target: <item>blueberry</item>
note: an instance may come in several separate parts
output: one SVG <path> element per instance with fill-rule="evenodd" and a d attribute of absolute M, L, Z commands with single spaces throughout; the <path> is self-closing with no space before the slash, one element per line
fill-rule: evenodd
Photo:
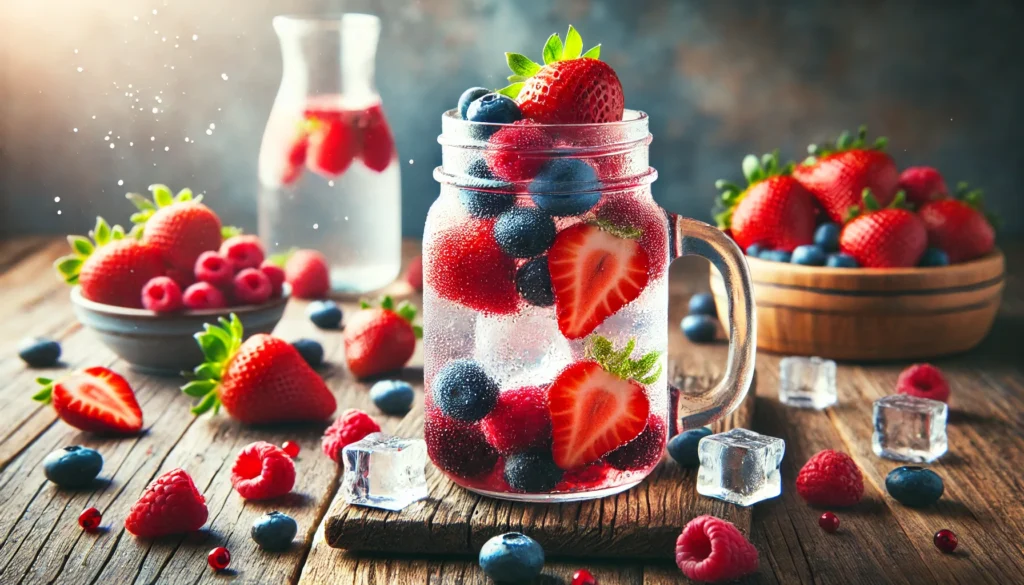
<path fill-rule="evenodd" d="M 924 267 L 935 267 L 948 266 L 950 263 L 948 254 L 943 250 L 936 248 L 927 248 L 919 262 L 919 266 Z"/>
<path fill-rule="evenodd" d="M 517 103 L 509 97 L 495 93 L 489 93 L 471 102 L 467 110 L 466 119 L 472 122 L 499 124 L 511 124 L 522 118 L 522 114 Z"/>
<path fill-rule="evenodd" d="M 915 466 L 903 466 L 894 469 L 887 475 L 885 484 L 888 492 L 892 497 L 904 505 L 909 507 L 920 508 L 928 506 L 936 502 L 942 495 L 944 491 L 943 480 L 931 470 Z"/>
<path fill-rule="evenodd" d="M 837 253 L 835 254 L 829 254 L 826 260 L 826 266 L 837 268 L 858 268 L 859 264 L 853 257 L 846 254 Z"/>
<path fill-rule="evenodd" d="M 61 345 L 56 341 L 45 338 L 38 337 L 24 339 L 19 343 L 18 350 L 18 355 L 28 366 L 39 368 L 52 366 L 56 364 L 61 354 Z"/>
<path fill-rule="evenodd" d="M 555 159 L 544 166 L 528 187 L 528 191 L 535 194 L 531 197 L 536 205 L 552 216 L 563 217 L 580 215 L 593 207 L 601 197 L 600 187 L 595 170 L 585 162 L 579 159 Z M 595 191 L 569 192 L 581 188 L 593 188 Z"/>
<path fill-rule="evenodd" d="M 698 455 L 698 445 L 701 439 L 712 434 L 710 428 L 702 427 L 686 431 L 673 437 L 668 442 L 667 449 L 670 456 L 680 465 L 687 468 L 694 468 L 698 467 L 700 463 Z"/>
<path fill-rule="evenodd" d="M 470 162 L 466 167 L 466 174 L 471 177 L 478 179 L 493 181 L 497 179 L 496 178 L 491 171 L 485 159 L 481 157 L 477 157 Z"/>
<path fill-rule="evenodd" d="M 457 107 L 459 114 L 462 119 L 467 119 L 467 110 L 472 102 L 491 92 L 487 88 L 477 87 L 473 87 L 464 91 L 459 98 Z"/>
<path fill-rule="evenodd" d="M 818 245 L 801 245 L 794 250 L 791 257 L 791 262 L 795 264 L 810 266 L 823 266 L 826 261 L 826 254 L 824 249 Z"/>
<path fill-rule="evenodd" d="M 61 487 L 70 488 L 79 488 L 87 486 L 97 477 L 103 466 L 103 459 L 99 452 L 92 449 L 80 446 L 68 446 L 47 455 L 43 461 L 44 473 L 47 479 Z"/>
<path fill-rule="evenodd" d="M 564 472 L 556 465 L 549 452 L 527 452 L 509 456 L 506 460 L 504 471 L 504 477 L 506 481 L 513 489 L 523 492 L 537 493 L 551 491 L 561 480 Z"/>
<path fill-rule="evenodd" d="M 791 259 L 791 253 L 783 250 L 763 250 L 759 255 L 759 259 L 776 262 L 789 263 Z"/>
<path fill-rule="evenodd" d="M 543 548 L 533 539 L 520 533 L 512 532 L 493 537 L 484 543 L 480 551 L 478 562 L 485 574 L 497 583 L 511 583 L 530 582 L 540 574 L 543 568 L 545 559 Z"/>
<path fill-rule="evenodd" d="M 487 218 L 496 217 L 511 208 L 514 203 L 514 195 L 467 189 L 459 189 L 459 200 L 470 215 L 480 218 Z"/>
<path fill-rule="evenodd" d="M 374 384 L 370 390 L 370 398 L 378 409 L 387 414 L 398 415 L 405 414 L 410 410 L 415 394 L 413 388 L 407 382 L 396 380 L 382 380 Z"/>
<path fill-rule="evenodd" d="M 276 511 L 272 511 L 258 518 L 253 524 L 251 530 L 251 537 L 262 549 L 270 551 L 284 551 L 291 547 L 292 542 L 297 532 L 297 524 L 295 520 L 286 514 Z"/>
<path fill-rule="evenodd" d="M 822 223 L 816 230 L 813 237 L 814 244 L 821 247 L 826 252 L 836 252 L 839 248 L 840 225 L 833 223 Z"/>
<path fill-rule="evenodd" d="M 318 300 L 310 303 L 306 309 L 306 313 L 309 318 L 318 328 L 325 329 L 335 329 L 339 328 L 342 320 L 342 311 L 333 300 Z"/>
<path fill-rule="evenodd" d="M 499 390 L 498 384 L 490 378 L 478 363 L 469 359 L 459 359 L 450 362 L 435 376 L 432 386 L 433 400 L 445 415 L 458 420 L 473 422 L 481 419 L 491 412 L 496 404 Z"/>
<path fill-rule="evenodd" d="M 688 314 L 693 315 L 702 315 L 717 316 L 717 311 L 714 299 L 712 295 L 708 293 L 698 293 L 690 297 L 688 305 Z"/>
<path fill-rule="evenodd" d="M 748 246 L 745 252 L 747 256 L 755 257 L 759 257 L 764 248 L 760 243 L 755 243 Z"/>
<path fill-rule="evenodd" d="M 535 306 L 546 307 L 554 304 L 554 297 L 548 263 L 548 257 L 544 255 L 529 261 L 517 270 L 515 280 L 517 291 L 527 302 Z"/>
<path fill-rule="evenodd" d="M 555 224 L 551 217 L 535 208 L 516 207 L 511 209 L 500 216 L 494 226 L 494 237 L 501 248 L 506 254 L 518 258 L 529 258 L 541 254 L 547 250 L 554 241 L 556 233 Z"/>
<path fill-rule="evenodd" d="M 714 341 L 717 333 L 717 324 L 713 317 L 706 315 L 687 315 L 682 321 L 681 326 L 684 334 L 689 340 L 699 343 L 704 343 Z"/>
<path fill-rule="evenodd" d="M 324 350 L 321 344 L 313 339 L 303 338 L 295 341 L 291 344 L 308 364 L 314 368 L 322 365 L 324 356 Z"/>

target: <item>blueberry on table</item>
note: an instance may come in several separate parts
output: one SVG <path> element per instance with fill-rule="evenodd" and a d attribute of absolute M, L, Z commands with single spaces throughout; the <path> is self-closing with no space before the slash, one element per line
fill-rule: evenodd
<path fill-rule="evenodd" d="M 479 218 L 487 218 L 496 217 L 511 208 L 515 200 L 514 195 L 502 193 L 494 193 L 469 189 L 459 189 L 459 199 L 462 205 L 470 215 Z"/>
<path fill-rule="evenodd" d="M 713 296 L 709 293 L 697 293 L 690 297 L 688 304 L 688 314 L 693 315 L 700 315 L 717 316 L 717 310 Z"/>
<path fill-rule="evenodd" d="M 387 414 L 398 415 L 407 413 L 410 409 L 414 399 L 415 393 L 411 385 L 406 382 L 398 380 L 383 380 L 375 383 L 370 390 L 370 398 L 378 409 Z"/>
<path fill-rule="evenodd" d="M 511 124 L 522 118 L 522 114 L 517 103 L 509 97 L 496 93 L 489 93 L 471 102 L 467 110 L 466 119 L 472 122 L 500 124 Z"/>
<path fill-rule="evenodd" d="M 789 263 L 791 259 L 791 253 L 783 250 L 763 250 L 759 255 L 760 259 L 768 261 L 785 263 Z"/>
<path fill-rule="evenodd" d="M 517 290 L 522 297 L 529 303 L 535 306 L 546 307 L 555 304 L 547 255 L 532 259 L 518 269 L 516 273 L 515 282 Z"/>
<path fill-rule="evenodd" d="M 509 456 L 506 460 L 504 471 L 504 477 L 509 486 L 518 491 L 530 493 L 538 493 L 551 491 L 562 480 L 563 470 L 558 467 L 553 460 L 551 452 L 534 452 L 520 453 Z"/>
<path fill-rule="evenodd" d="M 942 495 L 944 491 L 943 479 L 931 470 L 915 466 L 902 466 L 894 469 L 887 475 L 885 483 L 886 489 L 891 496 L 905 506 L 916 508 L 926 507 L 936 502 Z"/>
<path fill-rule="evenodd" d="M 18 349 L 18 355 L 28 366 L 37 368 L 54 366 L 56 364 L 61 354 L 61 347 L 58 342 L 47 338 L 36 337 L 23 339 L 19 344 Z"/>
<path fill-rule="evenodd" d="M 581 159 L 555 159 L 544 165 L 528 187 L 529 192 L 534 193 L 532 199 L 536 205 L 550 215 L 558 217 L 577 216 L 589 210 L 601 199 L 600 186 L 595 169 Z M 594 189 L 581 191 L 579 189 Z"/>
<path fill-rule="evenodd" d="M 853 257 L 846 254 L 838 253 L 836 254 L 829 254 L 826 260 L 826 266 L 836 268 L 858 268 L 859 264 Z"/>
<path fill-rule="evenodd" d="M 935 267 L 948 266 L 950 262 L 948 254 L 943 250 L 936 248 L 927 248 L 918 264 L 920 267 Z"/>
<path fill-rule="evenodd" d="M 823 266 L 827 259 L 825 250 L 820 245 L 801 245 L 794 249 L 791 258 L 791 263 L 796 264 L 810 266 Z"/>
<path fill-rule="evenodd" d="M 68 446 L 48 454 L 43 461 L 44 474 L 48 480 L 63 488 L 79 488 L 88 486 L 99 474 L 103 465 L 103 458 L 98 452 L 92 449 L 80 446 Z"/>
<path fill-rule="evenodd" d="M 760 243 L 752 244 L 746 248 L 745 253 L 747 256 L 754 257 L 759 257 L 761 253 L 765 249 Z"/>
<path fill-rule="evenodd" d="M 342 311 L 333 300 L 318 300 L 310 303 L 307 308 L 306 313 L 309 318 L 318 328 L 325 329 L 339 329 L 342 319 Z"/>
<path fill-rule="evenodd" d="M 545 559 L 543 548 L 533 539 L 520 533 L 512 532 L 493 537 L 485 542 L 479 553 L 478 562 L 485 574 L 497 583 L 511 583 L 530 582 L 540 574 L 543 568 Z"/>
<path fill-rule="evenodd" d="M 833 223 L 824 223 L 816 229 L 813 238 L 814 244 L 820 247 L 826 252 L 833 252 L 838 251 L 839 245 L 840 225 Z"/>
<path fill-rule="evenodd" d="M 308 364 L 314 368 L 322 365 L 324 357 L 324 350 L 321 344 L 313 339 L 303 338 L 293 342 L 291 344 Z"/>
<path fill-rule="evenodd" d="M 680 466 L 688 468 L 695 468 L 699 466 L 698 445 L 701 439 L 712 434 L 710 428 L 702 427 L 686 431 L 671 438 L 668 443 L 667 448 L 669 454 Z"/>
<path fill-rule="evenodd" d="M 457 109 L 461 118 L 466 120 L 468 109 L 471 103 L 489 93 L 491 93 L 489 89 L 481 87 L 473 87 L 464 91 L 461 95 L 458 101 Z"/>
<path fill-rule="evenodd" d="M 297 524 L 295 520 L 286 514 L 276 511 L 272 511 L 258 518 L 253 524 L 251 530 L 251 537 L 262 549 L 270 551 L 283 551 L 289 549 L 297 531 Z"/>
<path fill-rule="evenodd" d="M 474 422 L 483 418 L 493 410 L 497 402 L 499 388 L 497 383 L 491 378 L 477 362 L 469 359 L 460 359 L 449 362 L 435 377 L 432 384 L 432 393 L 434 402 L 447 417 L 467 422 Z"/>
<path fill-rule="evenodd" d="M 714 341 L 717 331 L 717 322 L 713 317 L 706 315 L 688 315 L 681 321 L 681 327 L 684 334 L 690 341 L 698 343 L 704 343 Z"/>
<path fill-rule="evenodd" d="M 518 258 L 529 258 L 543 253 L 553 244 L 556 234 L 556 228 L 554 222 L 550 216 L 535 208 L 516 207 L 500 215 L 494 226 L 494 237 L 500 248 L 510 256 Z"/>

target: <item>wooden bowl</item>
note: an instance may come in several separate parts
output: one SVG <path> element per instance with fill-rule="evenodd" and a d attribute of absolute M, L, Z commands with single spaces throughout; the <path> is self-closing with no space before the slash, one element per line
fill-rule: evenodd
<path fill-rule="evenodd" d="M 971 262 L 944 267 L 882 270 L 812 267 L 747 258 L 753 283 L 757 316 L 757 348 L 788 355 L 818 356 L 832 359 L 864 361 L 921 359 L 963 352 L 975 347 L 989 333 L 999 307 L 1004 286 L 1005 264 L 1003 253 L 998 250 Z M 719 315 L 726 315 L 726 299 L 722 277 L 712 269 L 710 280 Z"/>

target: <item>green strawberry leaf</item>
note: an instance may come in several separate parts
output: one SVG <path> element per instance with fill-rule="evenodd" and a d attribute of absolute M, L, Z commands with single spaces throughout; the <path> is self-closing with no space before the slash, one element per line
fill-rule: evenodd
<path fill-rule="evenodd" d="M 95 249 L 94 245 L 86 237 L 71 235 L 67 239 L 71 247 L 76 254 L 84 258 L 89 257 Z"/>
<path fill-rule="evenodd" d="M 222 226 L 221 230 L 221 234 L 222 240 L 226 240 L 233 237 L 243 234 L 243 229 L 235 226 Z"/>
<path fill-rule="evenodd" d="M 137 226 L 146 223 L 154 213 L 154 210 L 146 210 L 133 213 L 130 217 L 130 221 Z"/>
<path fill-rule="evenodd" d="M 266 259 L 271 261 L 274 265 L 279 267 L 284 268 L 284 265 L 288 263 L 288 259 L 292 257 L 292 256 L 298 248 L 289 248 L 288 250 L 279 254 L 272 254 Z"/>
<path fill-rule="evenodd" d="M 562 56 L 564 48 L 561 40 L 557 33 L 553 33 L 546 42 L 543 51 L 543 59 L 545 65 L 559 61 Z"/>
<path fill-rule="evenodd" d="M 598 44 L 587 51 L 582 55 L 582 58 L 600 59 L 601 45 L 602 44 Z"/>
<path fill-rule="evenodd" d="M 496 90 L 496 93 L 507 96 L 512 99 L 516 99 L 518 96 L 524 85 L 524 82 L 514 82 L 507 86 Z"/>
<path fill-rule="evenodd" d="M 218 386 L 219 382 L 215 380 L 197 380 L 188 383 L 181 387 L 181 391 L 187 395 L 196 398 L 206 397 L 208 395 Z"/>
<path fill-rule="evenodd" d="M 395 307 L 393 298 L 389 295 L 385 295 L 381 300 L 380 307 L 386 310 L 394 310 Z"/>
<path fill-rule="evenodd" d="M 571 25 L 569 25 L 562 54 L 559 60 L 572 60 L 580 57 L 582 50 L 582 38 L 576 29 Z"/>
<path fill-rule="evenodd" d="M 219 380 L 222 374 L 222 367 L 218 364 L 207 362 L 205 362 L 195 367 L 193 373 L 198 380 Z"/>
<path fill-rule="evenodd" d="M 865 209 L 869 211 L 876 211 L 882 208 L 881 207 L 877 199 L 873 194 L 870 188 L 864 188 L 862 195 L 863 204 Z"/>
<path fill-rule="evenodd" d="M 129 238 L 133 238 L 137 240 L 141 240 L 143 235 L 144 229 L 144 225 L 140 223 L 135 225 L 127 234 Z"/>
<path fill-rule="evenodd" d="M 528 78 L 536 74 L 541 68 L 541 66 L 522 54 L 507 52 L 505 54 L 507 63 L 511 71 L 515 74 Z"/>
<path fill-rule="evenodd" d="M 127 193 L 126 198 L 134 204 L 139 211 L 155 211 L 156 208 L 153 202 L 139 194 L 135 193 Z"/>
<path fill-rule="evenodd" d="M 96 225 L 93 231 L 93 238 L 98 246 L 102 246 L 110 242 L 110 226 L 102 217 L 98 217 L 97 220 Z"/>
<path fill-rule="evenodd" d="M 742 162 L 742 171 L 749 184 L 756 183 L 762 177 L 762 171 L 759 159 L 756 155 L 750 154 L 745 157 Z"/>
<path fill-rule="evenodd" d="M 73 277 L 77 277 L 84 261 L 81 257 L 70 255 L 58 259 L 55 264 L 56 269 L 66 282 L 70 283 L 69 279 Z"/>
<path fill-rule="evenodd" d="M 196 415 L 200 415 L 205 413 L 219 404 L 219 400 L 216 392 L 210 392 L 196 405 L 191 410 L 192 413 Z"/>
<path fill-rule="evenodd" d="M 196 339 L 207 361 L 211 362 L 220 363 L 224 362 L 228 356 L 228 347 L 222 338 L 215 334 L 208 332 L 194 334 Z"/>
<path fill-rule="evenodd" d="M 517 83 L 524 82 L 530 78 L 520 75 L 511 75 L 506 78 L 511 83 Z"/>
<path fill-rule="evenodd" d="M 372 304 L 366 300 L 360 300 L 360 308 L 363 309 L 368 309 L 372 308 Z"/>
<path fill-rule="evenodd" d="M 416 307 L 408 301 L 402 301 L 398 306 L 395 312 L 405 320 L 411 323 L 415 318 L 417 311 Z"/>
<path fill-rule="evenodd" d="M 111 230 L 111 239 L 114 241 L 124 239 L 125 235 L 126 235 L 122 226 L 118 225 L 114 225 Z"/>
<path fill-rule="evenodd" d="M 166 207 L 174 203 L 174 198 L 172 192 L 167 186 L 160 184 L 154 184 L 149 187 L 149 189 L 153 194 L 154 201 L 159 209 L 160 208 Z"/>
<path fill-rule="evenodd" d="M 422 339 L 423 335 L 423 330 L 422 326 L 418 325 L 413 325 L 413 330 L 414 334 L 417 339 Z"/>
<path fill-rule="evenodd" d="M 177 203 L 178 202 L 182 202 L 189 201 L 193 200 L 193 194 L 190 188 L 185 188 L 180 190 L 178 194 L 174 197 L 173 201 Z"/>

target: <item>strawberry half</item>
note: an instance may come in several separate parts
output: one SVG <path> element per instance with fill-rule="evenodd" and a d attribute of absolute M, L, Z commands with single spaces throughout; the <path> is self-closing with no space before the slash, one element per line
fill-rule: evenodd
<path fill-rule="evenodd" d="M 561 372 L 549 388 L 549 399 L 553 436 L 553 459 L 561 469 L 571 470 L 593 462 L 637 437 L 645 429 L 650 411 L 649 401 L 644 386 L 655 382 L 661 374 L 658 352 L 652 352 L 635 361 L 630 357 L 635 347 L 635 340 L 630 340 L 622 350 L 616 352 L 608 339 L 596 335 L 589 342 L 586 360 L 574 363 Z"/>
<path fill-rule="evenodd" d="M 565 229 L 559 233 L 549 252 L 549 265 L 559 327 L 564 336 L 569 339 L 580 339 L 590 334 L 606 319 L 639 296 L 649 281 L 649 257 L 638 241 L 640 234 L 637 229 L 623 229 L 598 220 L 593 223 L 580 223 Z"/>
<path fill-rule="evenodd" d="M 131 387 L 123 377 L 105 367 L 93 367 L 77 371 L 66 377 L 56 381 L 45 378 L 37 378 L 36 382 L 43 386 L 32 399 L 44 403 L 52 403 L 59 417 L 68 424 L 83 431 L 98 433 L 133 434 L 140 431 L 143 423 L 142 412 Z"/>
<path fill-rule="evenodd" d="M 348 117 L 335 113 L 333 115 L 310 119 L 305 123 L 309 129 L 309 133 L 307 153 L 307 163 L 310 169 L 328 179 L 336 178 L 347 170 L 353 160 L 355 152 L 355 136 Z"/>

